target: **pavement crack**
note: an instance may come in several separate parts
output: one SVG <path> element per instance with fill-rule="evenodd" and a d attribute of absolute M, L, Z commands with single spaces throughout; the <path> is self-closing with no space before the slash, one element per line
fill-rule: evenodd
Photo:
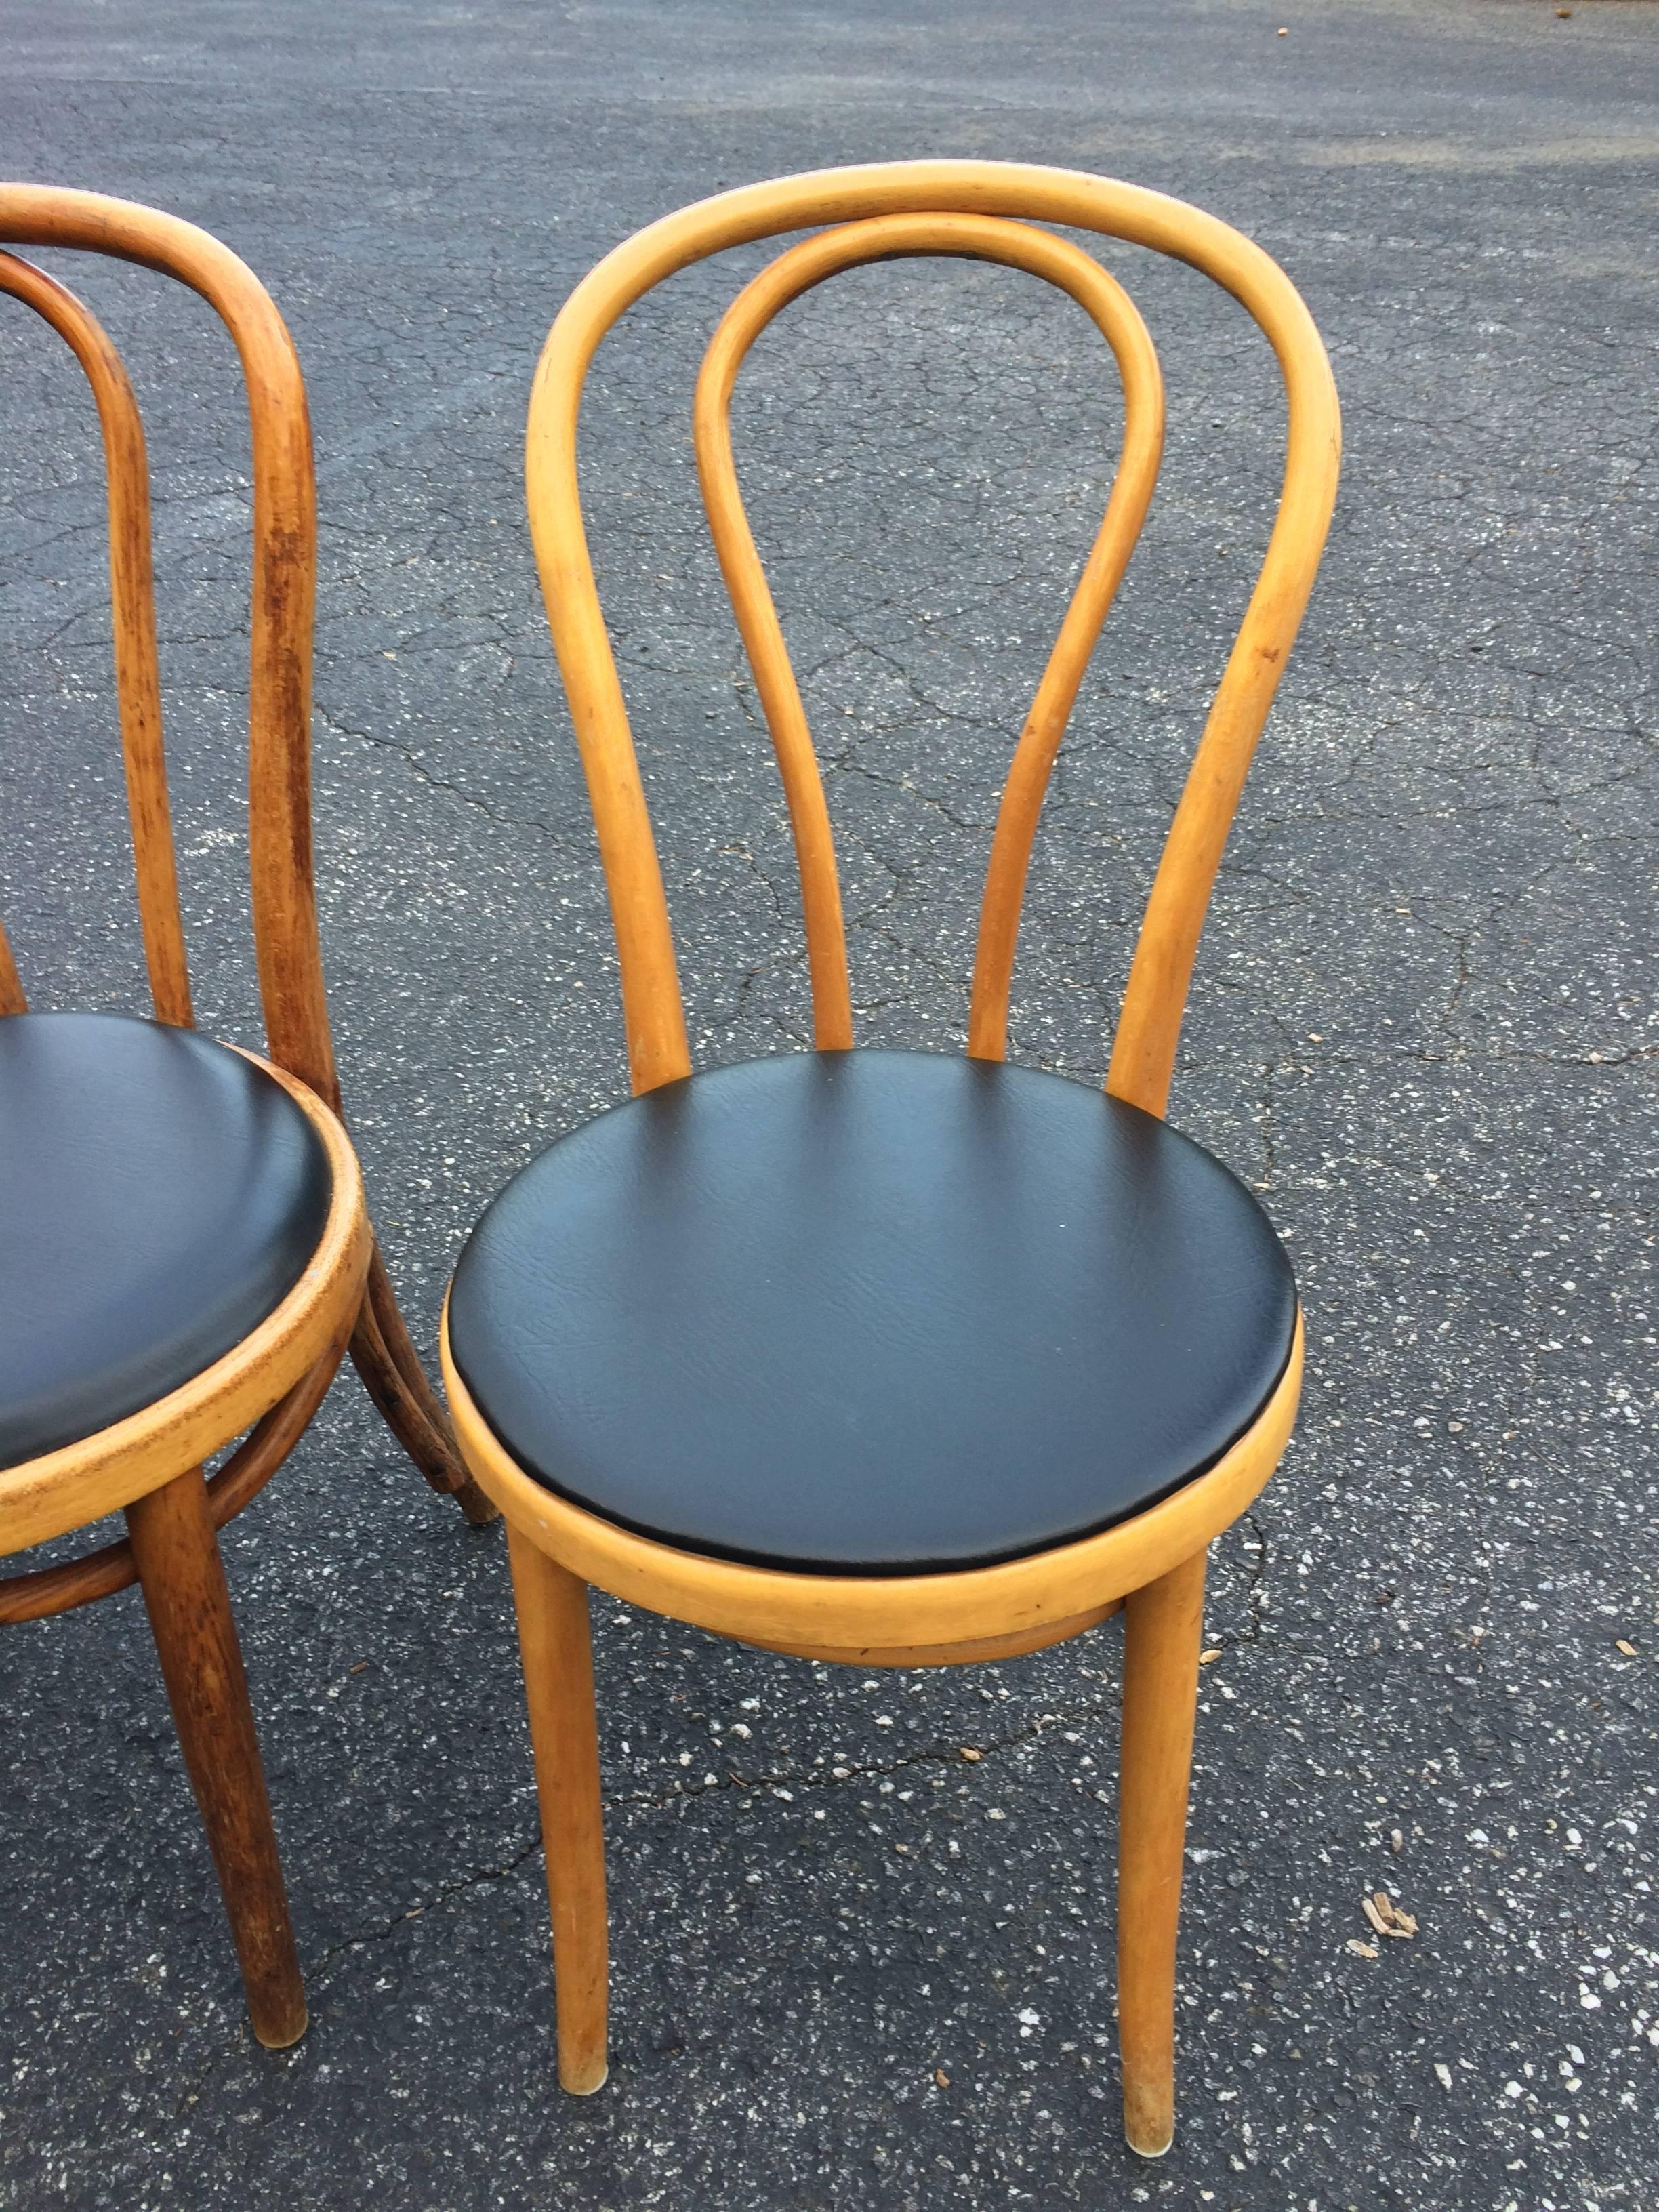
<path fill-rule="evenodd" d="M 381 737 L 342 722 L 319 704 L 314 708 L 317 717 L 334 736 L 364 742 L 398 755 L 421 781 L 483 814 L 498 828 L 531 831 L 560 849 L 568 849 L 567 842 L 538 817 L 508 814 L 459 784 L 434 774 L 414 750 L 394 738 Z"/>
<path fill-rule="evenodd" d="M 661 1808 L 675 1802 L 732 1791 L 831 1792 L 867 1779 L 879 1780 L 932 1764 L 952 1768 L 973 1764 L 1039 1739 L 1054 1729 L 1077 1726 L 1117 1709 L 1120 1700 L 1115 1693 L 1057 1711 L 1046 1711 L 1023 1727 L 977 1743 L 958 1741 L 948 1746 L 935 1744 L 890 1760 L 847 1761 L 827 1771 L 791 1770 L 746 1775 L 728 1765 L 724 1777 L 710 1781 L 685 1781 L 660 1790 L 622 1793 L 606 1800 L 607 1806 Z M 964 1751 L 975 1755 L 964 1762 Z"/>
<path fill-rule="evenodd" d="M 376 1928 L 344 1938 L 325 1949 L 305 1970 L 307 1979 L 323 1977 L 332 1963 L 346 1954 L 386 1940 L 404 1926 L 456 1896 L 489 1882 L 510 1879 L 542 1845 L 539 1824 L 532 1839 L 499 1865 L 474 1869 L 441 1886 L 431 1895 L 393 1915 Z"/>
<path fill-rule="evenodd" d="M 1247 1626 L 1237 1636 L 1229 1640 L 1239 1644 L 1259 1645 L 1263 1642 L 1266 1627 L 1267 1601 L 1265 1583 L 1271 1557 L 1267 1534 L 1253 1509 L 1247 1509 L 1239 1518 L 1249 1533 L 1245 1540 L 1246 1570 L 1245 1589 Z"/>
<path fill-rule="evenodd" d="M 732 1766 L 714 1781 L 683 1782 L 662 1790 L 615 1792 L 604 1797 L 605 1813 L 635 1809 L 663 1809 L 674 1803 L 735 1792 L 830 1793 L 869 1780 L 880 1781 L 928 1765 L 952 1768 L 975 1765 L 1026 1743 L 1036 1741 L 1056 1729 L 1079 1726 L 1115 1711 L 1121 1702 L 1115 1693 L 1057 1711 L 1045 1711 L 1024 1726 L 977 1743 L 936 1744 L 891 1760 L 847 1762 L 839 1769 L 824 1773 L 784 1769 L 773 1772 L 744 1775 Z M 343 1938 L 323 1949 L 304 1969 L 307 1981 L 319 1984 L 337 1961 L 386 1940 L 452 1899 L 489 1883 L 512 1879 L 543 1846 L 539 1823 L 533 1836 L 499 1863 L 471 1870 L 439 1886 L 432 1893 L 370 1929 Z"/>

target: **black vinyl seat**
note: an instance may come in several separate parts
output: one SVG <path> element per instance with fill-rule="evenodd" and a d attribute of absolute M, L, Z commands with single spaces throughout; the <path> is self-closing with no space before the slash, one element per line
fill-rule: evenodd
<path fill-rule="evenodd" d="M 169 1394 L 230 1351 L 276 1309 L 302 1273 L 321 1241 L 332 1194 L 327 1154 L 307 1118 L 279 1083 L 240 1054 L 191 1030 L 125 1016 L 46 1012 L 0 1018 L 0 1468 L 82 1439 Z"/>
<path fill-rule="evenodd" d="M 889 1574 L 968 1568 L 1036 1553 L 1097 1531 L 1151 1504 L 1211 1465 L 1258 1414 L 1285 1369 L 1297 1314 L 1291 1267 L 1261 1208 L 1230 1171 L 1200 1146 L 1145 1111 L 1065 1078 L 962 1056 L 863 1049 L 788 1054 L 697 1073 L 612 1109 L 555 1144 L 499 1194 L 470 1239 L 454 1273 L 448 1322 L 453 1357 L 479 1409 L 517 1462 L 550 1488 L 624 1527 L 692 1552 L 804 1571 Z"/>

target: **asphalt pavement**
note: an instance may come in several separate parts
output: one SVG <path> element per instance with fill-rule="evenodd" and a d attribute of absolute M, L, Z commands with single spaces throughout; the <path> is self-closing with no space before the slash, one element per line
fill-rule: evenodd
<path fill-rule="evenodd" d="M 10 0 L 0 31 L 0 172 L 131 196 L 191 217 L 261 275 L 292 327 L 310 384 L 323 535 L 314 732 L 319 884 L 333 1017 L 352 1128 L 409 1314 L 429 1348 L 442 1288 L 468 1225 L 504 1178 L 556 1135 L 626 1092 L 608 924 L 523 519 L 520 450 L 542 336 L 579 276 L 658 214 L 728 184 L 854 159 L 927 154 L 1025 158 L 1118 174 L 1197 202 L 1259 240 L 1300 287 L 1327 338 L 1345 406 L 1347 459 L 1332 545 L 1222 870 L 1200 957 L 1171 1115 L 1259 1191 L 1295 1256 L 1308 1317 L 1309 1377 L 1297 1440 L 1259 1505 L 1217 1546 L 1200 1726 L 1180 1986 L 1179 2132 L 1161 2165 L 1121 2143 L 1113 2020 L 1115 1627 L 995 1668 L 861 1677 L 722 1644 L 605 1599 L 595 1602 L 614 1942 L 612 2073 L 591 2100 L 556 2087 L 546 1901 L 500 1531 L 469 1533 L 404 1462 L 349 1377 L 281 1475 L 226 1536 L 314 2021 L 304 2043 L 254 2045 L 136 1594 L 0 1637 L 0 2203 L 37 2208 L 674 2207 L 678 2212 L 1212 2205 L 1284 2212 L 1655 2212 L 1659 2208 L 1659 1492 L 1653 1455 L 1659 10 L 1650 0 Z M 1026 278 L 954 264 L 885 265 L 843 278 L 787 313 L 747 368 L 735 434 L 763 548 L 803 676 L 842 849 L 860 1034 L 867 1041 L 958 1048 L 963 1039 L 975 896 L 1012 737 L 1110 482 L 1120 403 L 1097 337 Z M 1152 325 L 1170 393 L 1165 483 L 1080 702 L 1040 838 L 1016 975 L 1014 1057 L 1097 1082 L 1157 847 L 1262 544 L 1282 453 L 1272 359 L 1237 307 L 1192 271 L 1111 248 Z M 694 1052 L 705 1063 L 800 1047 L 809 1034 L 787 828 L 738 643 L 701 528 L 690 451 L 690 390 L 708 331 L 755 251 L 676 279 L 602 356 L 584 422 L 595 543 L 653 803 L 687 984 Z M 100 468 L 74 368 L 17 308 L 4 318 L 0 905 L 36 1004 L 144 1005 L 112 713 Z M 122 343 L 148 411 L 174 795 L 200 1019 L 258 1042 L 245 893 L 246 441 L 231 350 L 208 310 L 143 272 L 45 257 L 71 276 Z M 1378 1936 L 1361 1899 L 1386 1888 L 1417 1932 Z"/>

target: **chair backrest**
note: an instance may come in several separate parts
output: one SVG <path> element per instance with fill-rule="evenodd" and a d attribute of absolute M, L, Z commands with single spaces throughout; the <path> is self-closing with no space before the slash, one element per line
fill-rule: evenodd
<path fill-rule="evenodd" d="M 723 193 L 658 221 L 613 250 L 577 288 L 554 323 L 539 362 L 529 414 L 526 460 L 530 521 L 549 617 L 586 769 L 617 942 L 631 1075 L 636 1092 L 685 1075 L 690 1065 L 666 902 L 626 712 L 586 543 L 577 480 L 577 422 L 586 370 L 606 331 L 646 291 L 672 273 L 726 248 L 815 226 L 830 226 L 785 252 L 739 294 L 711 340 L 697 383 L 693 420 L 699 472 L 712 533 L 780 763 L 801 877 L 817 1046 L 840 1049 L 854 1042 L 844 937 L 830 825 L 805 717 L 735 482 L 727 416 L 736 371 L 756 337 L 787 303 L 838 270 L 899 255 L 949 253 L 1001 262 L 1047 277 L 1084 305 L 1111 345 L 1124 385 L 1127 426 L 1108 510 L 1018 741 L 992 843 L 975 957 L 967 1049 L 979 1058 L 1004 1055 L 1010 976 L 1030 850 L 1049 772 L 1088 658 L 1139 532 L 1161 459 L 1164 398 L 1156 357 L 1139 316 L 1115 281 L 1084 252 L 1032 222 L 1058 223 L 1132 241 L 1191 264 L 1229 291 L 1254 317 L 1277 355 L 1289 402 L 1285 467 L 1275 526 L 1173 820 L 1136 943 L 1106 1085 L 1110 1091 L 1159 1115 L 1164 1109 L 1194 953 L 1218 861 L 1247 769 L 1310 591 L 1334 502 L 1340 423 L 1331 370 L 1316 327 L 1289 278 L 1261 249 L 1213 217 L 1159 193 L 1080 173 L 996 161 L 946 161 L 878 164 L 804 174 Z"/>
<path fill-rule="evenodd" d="M 337 1109 L 339 1103 L 320 965 L 312 861 L 309 745 L 316 554 L 314 479 L 307 399 L 294 345 L 269 295 L 244 263 L 202 229 L 153 210 L 94 194 L 33 185 L 0 184 L 0 244 L 74 248 L 106 253 L 167 274 L 199 293 L 224 320 L 241 358 L 251 418 L 253 496 L 249 758 L 250 858 L 256 955 L 270 1054 Z M 111 341 L 85 307 L 52 277 L 15 255 L 0 251 L 0 289 L 31 307 L 66 340 L 85 372 L 98 406 L 107 469 L 117 692 L 143 933 L 155 1012 L 162 1022 L 190 1024 L 191 1010 L 163 759 L 151 555 L 148 466 L 141 419 L 129 380 Z M 10 951 L 0 930 L 0 1014 L 23 1011 L 27 1003 Z"/>

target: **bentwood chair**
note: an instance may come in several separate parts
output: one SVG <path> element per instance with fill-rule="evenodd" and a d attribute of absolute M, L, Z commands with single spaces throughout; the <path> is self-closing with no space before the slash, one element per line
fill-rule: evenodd
<path fill-rule="evenodd" d="M 305 391 L 290 339 L 266 292 L 240 259 L 202 230 L 155 210 L 80 191 L 0 184 L 0 241 L 99 251 L 173 276 L 204 296 L 226 323 L 241 356 L 252 426 L 253 520 L 249 815 L 253 925 L 269 1058 L 207 1039 L 194 1030 L 163 763 L 145 443 L 133 392 L 113 345 L 83 304 L 39 267 L 0 251 L 0 289 L 34 310 L 66 341 L 92 386 L 107 466 L 117 692 L 142 927 L 155 1018 L 28 1011 L 12 953 L 0 930 L 0 1555 L 14 1554 L 123 1510 L 128 1534 L 82 1556 L 0 1578 L 0 1623 L 56 1614 L 140 1582 L 185 1756 L 231 1921 L 255 2034 L 277 2046 L 301 2034 L 307 2016 L 248 1696 L 215 1531 L 258 1492 L 307 1426 L 348 1346 L 380 1409 L 434 1487 L 456 1494 L 469 1520 L 493 1520 L 495 1510 L 471 1481 L 404 1325 L 366 1214 L 358 1167 L 343 1126 L 319 958 L 311 853 L 308 723 L 316 554 L 314 490 Z M 248 1432 L 210 1482 L 203 1463 Z"/>
<path fill-rule="evenodd" d="M 1137 2152 L 1162 2154 L 1173 2133 L 1174 1966 L 1207 1545 L 1261 1491 L 1288 1441 L 1302 1371 L 1302 1327 L 1290 1264 L 1259 1206 L 1222 1164 L 1162 1120 L 1200 924 L 1244 774 L 1309 595 L 1335 495 L 1340 416 L 1325 351 L 1298 294 L 1266 253 L 1212 217 L 1155 193 L 1082 173 L 997 163 L 938 161 L 825 171 L 726 192 L 658 222 L 613 251 L 571 295 L 542 353 L 527 427 L 528 508 L 548 610 L 589 784 L 617 936 L 635 1097 L 554 1144 L 495 1200 L 460 1256 L 447 1304 L 442 1358 L 462 1452 L 507 1518 L 551 1897 L 562 2083 L 587 2094 L 605 2078 L 607 1930 L 586 1585 L 762 1648 L 868 1668 L 1002 1659 L 1059 1643 L 1124 1610 L 1126 1650 L 1120 1796 L 1119 2001 L 1126 2132 Z M 726 414 L 736 372 L 756 337 L 786 304 L 840 269 L 916 253 L 969 255 L 1043 276 L 1085 308 L 1117 358 L 1127 423 L 1111 501 L 1016 748 L 990 850 L 964 1056 L 856 1050 L 830 825 L 805 716 L 735 482 Z M 1085 663 L 1139 530 L 1161 457 L 1162 386 L 1151 340 L 1127 296 L 1090 256 L 1030 219 L 1130 240 L 1193 263 L 1243 304 L 1277 353 L 1289 398 L 1285 485 L 1266 557 L 1176 811 L 1135 951 L 1104 1092 L 1004 1061 L 1006 1007 L 1022 887 L 1043 788 Z M 691 1073 L 664 890 L 579 512 L 575 434 L 585 374 L 605 331 L 652 284 L 722 248 L 821 225 L 741 290 L 709 343 L 694 397 L 695 446 L 714 538 L 781 765 L 801 876 L 817 1049 Z"/>

